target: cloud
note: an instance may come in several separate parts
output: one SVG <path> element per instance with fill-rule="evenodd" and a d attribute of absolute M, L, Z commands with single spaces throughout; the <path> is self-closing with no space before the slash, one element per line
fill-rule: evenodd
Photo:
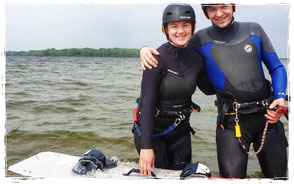
<path fill-rule="evenodd" d="M 112 5 L 90 4 L 23 4 L 19 5 L 11 5 L 6 8 L 6 30 L 7 50 L 34 50 L 52 48 L 60 49 L 65 48 L 83 48 L 87 47 L 94 48 L 111 48 L 115 47 L 126 48 L 139 48 L 144 45 L 147 45 L 156 48 L 166 41 L 165 37 L 161 31 L 161 18 L 163 10 L 166 4 L 118 4 Z M 237 21 L 244 21 L 257 22 L 261 24 L 272 41 L 279 55 L 283 57 L 287 56 L 288 23 L 289 5 L 277 5 L 265 5 L 261 6 L 245 5 L 238 5 L 235 15 Z M 197 30 L 204 28 L 212 24 L 205 18 L 199 4 L 192 4 L 196 12 L 197 20 Z"/>

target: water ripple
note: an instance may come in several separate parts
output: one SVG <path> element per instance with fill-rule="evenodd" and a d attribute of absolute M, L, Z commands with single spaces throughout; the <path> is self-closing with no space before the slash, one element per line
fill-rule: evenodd
<path fill-rule="evenodd" d="M 42 151 L 52 151 L 80 156 L 89 149 L 98 149 L 108 156 L 116 156 L 122 160 L 133 160 L 138 161 L 138 156 L 133 141 L 133 136 L 131 129 L 133 125 L 132 112 L 135 100 L 140 94 L 140 85 L 142 72 L 139 59 L 85 58 L 63 57 L 59 58 L 49 57 L 7 57 L 6 74 L 6 99 L 7 121 L 5 125 L 7 145 L 7 162 L 8 166 Z M 190 119 L 191 125 L 196 130 L 196 135 L 192 137 L 193 161 L 199 161 L 209 166 L 213 173 L 218 173 L 215 141 L 216 109 L 214 105 L 215 96 L 205 96 L 198 90 L 192 99 L 203 108 L 201 113 L 193 113 Z M 249 177 L 259 177 L 258 172 L 260 172 L 257 160 L 249 159 L 248 173 Z M 285 129 L 288 134 L 288 123 L 285 123 Z"/>

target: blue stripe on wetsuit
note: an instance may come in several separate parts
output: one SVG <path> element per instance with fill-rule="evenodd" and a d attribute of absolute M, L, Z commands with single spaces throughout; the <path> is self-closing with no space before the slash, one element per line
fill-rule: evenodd
<path fill-rule="evenodd" d="M 258 58 L 261 71 L 265 78 L 263 67 L 262 64 L 262 58 L 260 52 L 261 54 L 261 47 L 262 49 L 261 44 L 261 39 L 258 37 L 254 36 L 250 36 L 250 39 L 254 42 L 257 47 L 258 51 Z"/>
<path fill-rule="evenodd" d="M 219 68 L 215 62 L 211 54 L 212 46 L 213 48 L 213 43 L 209 43 L 198 47 L 196 47 L 192 49 L 200 53 L 206 60 L 206 68 L 208 76 L 210 80 L 214 87 L 218 89 L 223 91 L 224 89 L 226 78 L 226 77 L 223 73 Z"/>
<path fill-rule="evenodd" d="M 250 36 L 250 39 L 256 44 L 258 49 L 258 53 L 262 53 L 258 55 L 261 68 L 262 70 L 262 59 L 267 68 L 272 78 L 272 86 L 274 87 L 273 91 L 275 99 L 281 98 L 285 98 L 286 94 L 285 95 L 287 83 L 287 74 L 283 65 L 278 57 L 276 53 L 267 53 L 265 52 L 263 47 L 261 47 L 261 40 L 259 37 L 255 36 Z M 264 73 L 263 69 L 262 72 Z"/>

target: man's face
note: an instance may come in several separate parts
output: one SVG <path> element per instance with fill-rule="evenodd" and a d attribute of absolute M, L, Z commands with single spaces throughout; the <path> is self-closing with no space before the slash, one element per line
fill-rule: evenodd
<path fill-rule="evenodd" d="M 233 16 L 233 9 L 231 4 L 218 4 L 220 5 L 209 6 L 207 9 L 207 11 L 209 18 L 213 24 L 214 24 L 220 28 L 223 28 L 230 24 Z"/>

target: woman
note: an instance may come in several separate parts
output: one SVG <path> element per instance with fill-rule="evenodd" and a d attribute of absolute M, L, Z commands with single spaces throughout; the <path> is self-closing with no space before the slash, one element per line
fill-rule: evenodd
<path fill-rule="evenodd" d="M 170 4 L 164 10 L 162 19 L 163 23 L 162 30 L 169 41 L 158 48 L 160 55 L 155 58 L 160 61 L 157 68 L 144 71 L 141 86 L 141 96 L 139 102 L 139 122 L 136 123 L 133 130 L 135 143 L 137 150 L 140 155 L 139 164 L 141 175 L 146 176 L 151 176 L 151 167 L 180 170 L 191 162 L 191 140 L 190 133 L 191 129 L 189 119 L 193 107 L 196 107 L 191 100 L 192 96 L 196 89 L 197 85 L 207 94 L 212 92 L 209 81 L 205 73 L 204 62 L 201 56 L 187 47 L 189 40 L 194 34 L 196 23 L 194 9 L 188 4 Z"/>

